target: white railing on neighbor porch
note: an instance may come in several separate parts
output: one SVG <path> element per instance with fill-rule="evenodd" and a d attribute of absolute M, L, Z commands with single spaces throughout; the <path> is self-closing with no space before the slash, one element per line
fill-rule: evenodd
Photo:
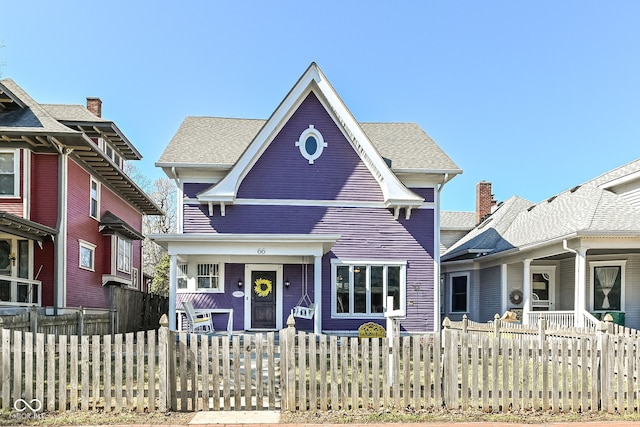
<path fill-rule="evenodd" d="M 528 324 L 532 326 L 537 325 L 540 317 L 541 316 L 545 318 L 548 326 L 554 327 L 569 328 L 575 327 L 575 311 L 532 311 L 528 313 Z"/>
<path fill-rule="evenodd" d="M 528 313 L 528 324 L 533 326 L 538 324 L 540 316 L 545 318 L 549 327 L 570 328 L 576 327 L 575 311 L 533 311 Z M 583 328 L 594 330 L 598 329 L 600 321 L 588 312 L 583 312 Z"/>
<path fill-rule="evenodd" d="M 0 304 L 5 306 L 10 305 L 18 306 L 31 305 L 41 306 L 41 293 L 42 283 L 38 280 L 33 280 L 9 276 L 0 275 Z"/>

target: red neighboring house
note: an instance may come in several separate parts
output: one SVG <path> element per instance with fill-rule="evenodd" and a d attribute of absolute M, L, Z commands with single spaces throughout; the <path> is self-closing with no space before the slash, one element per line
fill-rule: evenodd
<path fill-rule="evenodd" d="M 142 156 L 114 123 L 101 117 L 101 101 L 97 98 L 87 98 L 87 107 L 76 105 L 39 104 L 10 79 L 1 79 L 0 84 L 0 307 L 23 306 L 109 308 L 108 286 L 124 286 L 141 289 L 142 237 L 142 215 L 161 215 L 161 210 L 123 171 L 124 161 L 140 160 Z"/>

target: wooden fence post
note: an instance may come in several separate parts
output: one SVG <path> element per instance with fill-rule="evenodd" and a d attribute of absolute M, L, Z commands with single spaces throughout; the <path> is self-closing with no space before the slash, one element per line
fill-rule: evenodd
<path fill-rule="evenodd" d="M 544 348 L 544 344 L 546 340 L 547 319 L 542 313 L 540 315 L 539 313 L 538 326 L 538 334 L 539 338 L 540 348 Z"/>
<path fill-rule="evenodd" d="M 33 334 L 37 334 L 38 322 L 36 308 L 35 306 L 31 306 L 31 308 L 29 312 L 30 330 Z"/>
<path fill-rule="evenodd" d="M 494 338 L 500 338 L 500 333 L 501 323 L 500 316 L 497 312 L 494 316 L 494 320 L 493 324 L 494 328 Z"/>
<path fill-rule="evenodd" d="M 295 320 L 292 314 L 287 318 L 286 343 L 287 341 L 286 350 L 286 398 L 287 410 L 294 411 L 296 410 L 296 352 L 295 338 L 296 334 L 295 325 Z"/>
<path fill-rule="evenodd" d="M 465 314 L 463 315 L 462 324 L 462 333 L 465 334 L 467 333 L 468 329 L 468 318 L 467 314 Z"/>
<path fill-rule="evenodd" d="M 160 327 L 158 333 L 158 346 L 157 346 L 159 357 L 158 371 L 159 381 L 159 411 L 164 412 L 168 410 L 175 410 L 172 404 L 173 398 L 175 391 L 175 339 L 168 327 L 170 323 L 165 313 L 160 320 Z M 173 346 L 171 345 L 173 339 Z"/>
<path fill-rule="evenodd" d="M 615 410 L 613 402 L 613 384 L 614 370 L 613 347 L 611 344 L 611 337 L 610 333 L 612 329 L 610 319 L 606 315 L 600 323 L 598 338 L 600 341 L 600 368 L 598 372 L 600 400 L 601 410 L 612 414 Z"/>
<path fill-rule="evenodd" d="M 79 310 L 77 316 L 77 334 L 79 338 L 83 336 L 84 334 L 84 310 L 82 306 L 81 306 L 77 309 Z"/>

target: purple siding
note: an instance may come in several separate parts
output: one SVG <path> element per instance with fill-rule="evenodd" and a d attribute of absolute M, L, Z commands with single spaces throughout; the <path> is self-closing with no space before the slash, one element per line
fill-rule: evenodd
<path fill-rule="evenodd" d="M 417 194 L 425 199 L 425 202 L 433 202 L 435 201 L 434 192 L 434 188 L 410 188 L 410 190 Z"/>
<path fill-rule="evenodd" d="M 176 293 L 176 309 L 182 309 L 182 302 L 191 300 L 196 309 L 204 308 L 219 309 L 234 309 L 234 317 L 233 322 L 234 330 L 244 330 L 244 298 L 233 297 L 232 293 L 238 290 L 237 283 L 237 279 L 244 276 L 244 264 L 225 264 L 225 293 L 198 292 L 184 293 Z M 226 330 L 228 318 L 227 314 L 215 314 L 213 319 L 215 330 Z"/>
<path fill-rule="evenodd" d="M 183 186 L 183 193 L 184 197 L 189 198 L 195 198 L 197 194 L 211 187 L 214 184 L 208 183 L 185 183 Z"/>
<path fill-rule="evenodd" d="M 434 243 L 433 210 L 427 209 L 414 210 L 409 221 L 402 218 L 396 220 L 388 209 L 287 206 L 262 206 L 236 205 L 228 207 L 226 216 L 207 217 L 205 207 L 189 206 L 185 209 L 185 232 L 253 233 L 312 234 L 339 234 L 341 238 L 323 261 L 323 320 L 323 329 L 343 330 L 355 329 L 368 318 L 331 319 L 331 280 L 330 259 L 334 257 L 353 260 L 396 260 L 407 261 L 407 320 L 401 324 L 404 329 L 412 331 L 433 330 L 433 247 Z M 287 296 L 294 290 L 296 266 L 288 266 L 284 274 L 292 281 L 292 287 L 285 291 L 284 316 L 288 315 L 292 305 L 288 298 L 295 299 L 294 305 L 302 294 L 298 292 L 294 297 Z"/>
<path fill-rule="evenodd" d="M 304 265 L 287 265 L 283 266 L 283 280 L 289 279 L 291 284 L 289 288 L 284 287 L 283 294 L 283 326 L 286 326 L 286 321 L 291 311 L 298 303 L 304 294 L 303 287 Z M 312 301 L 314 301 L 314 267 L 312 263 L 306 267 L 306 272 L 308 292 L 307 293 Z M 296 318 L 296 330 L 313 331 L 313 320 Z"/>
<path fill-rule="evenodd" d="M 339 200 L 382 201 L 382 193 L 377 182 L 315 95 L 311 92 L 264 152 L 240 185 L 237 198 L 301 199 L 306 200 Z M 328 145 L 318 159 L 312 164 L 302 156 L 295 144 L 301 133 L 312 124 L 321 134 Z"/>

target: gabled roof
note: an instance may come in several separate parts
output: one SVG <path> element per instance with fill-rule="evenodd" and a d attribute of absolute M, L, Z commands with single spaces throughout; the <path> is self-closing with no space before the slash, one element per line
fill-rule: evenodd
<path fill-rule="evenodd" d="M 228 168 L 234 165 L 265 124 L 266 120 L 256 119 L 206 117 L 189 116 L 185 118 L 178 130 L 156 163 L 157 167 L 175 167 L 204 166 Z M 431 138 L 415 123 L 364 123 L 358 123 L 381 156 L 390 162 L 392 171 L 422 171 L 458 174 L 462 171 Z M 194 152 L 199 153 L 195 161 Z"/>
<path fill-rule="evenodd" d="M 449 248 L 441 258 L 444 261 L 456 258 L 464 258 L 475 257 L 484 254 L 498 252 L 514 248 L 513 244 L 506 240 L 503 236 L 518 216 L 529 207 L 533 204 L 530 201 L 514 196 L 499 205 L 494 212 L 461 239 Z"/>
<path fill-rule="evenodd" d="M 559 241 L 563 239 L 582 236 L 640 236 L 640 210 L 621 197 L 608 190 L 596 186 L 594 181 L 590 181 L 585 184 L 559 194 L 537 204 L 515 197 L 509 199 L 500 205 L 496 211 L 448 250 L 442 257 L 443 261 L 464 258 L 473 253 L 479 256 L 498 253 L 513 249 L 522 250 L 531 247 Z"/>
<path fill-rule="evenodd" d="M 91 138 L 105 135 L 109 132 L 122 134 L 111 122 L 98 118 L 86 110 L 82 114 L 77 106 L 43 105 L 35 101 L 19 86 L 12 79 L 1 79 L 0 84 L 0 141 L 16 148 L 29 148 L 36 151 L 57 152 L 62 147 L 72 150 L 70 155 L 113 186 L 122 196 L 143 213 L 151 215 L 159 215 L 163 212 L 136 183 L 129 177 L 108 157 L 96 145 Z M 139 158 L 137 152 L 129 149 L 130 159 Z M 124 138 L 119 137 L 122 144 L 133 146 Z M 64 119 L 73 119 L 68 122 L 60 121 Z"/>
<path fill-rule="evenodd" d="M 44 109 L 52 116 L 61 123 L 68 127 L 82 132 L 91 138 L 103 138 L 111 142 L 119 151 L 122 157 L 126 160 L 140 160 L 142 156 L 132 143 L 128 140 L 122 131 L 118 128 L 114 122 L 104 119 L 93 114 L 82 105 L 50 104 L 41 104 Z"/>
<path fill-rule="evenodd" d="M 167 170 L 174 167 L 202 167 L 231 169 L 220 182 L 198 196 L 202 202 L 233 203 L 237 189 L 244 176 L 265 150 L 291 114 L 309 93 L 313 92 L 321 101 L 336 123 L 341 127 L 349 142 L 378 181 L 388 206 L 416 207 L 422 203 L 423 199 L 405 187 L 391 170 L 409 170 L 422 173 L 428 172 L 440 174 L 448 173 L 452 176 L 462 172 L 457 166 L 417 125 L 408 123 L 384 124 L 379 123 L 361 124 L 357 122 L 316 64 L 312 63 L 277 108 L 268 120 L 231 119 L 199 117 L 187 117 L 155 165 Z"/>

